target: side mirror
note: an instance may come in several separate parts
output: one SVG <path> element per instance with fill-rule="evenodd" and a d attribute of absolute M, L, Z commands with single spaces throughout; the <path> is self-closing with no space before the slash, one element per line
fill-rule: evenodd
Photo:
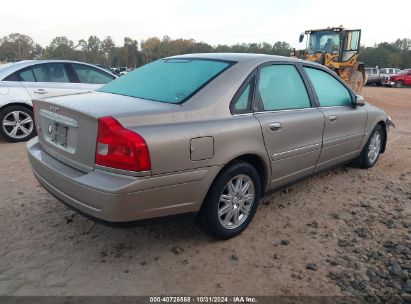
<path fill-rule="evenodd" d="M 364 100 L 363 96 L 359 95 L 355 95 L 355 99 L 354 104 L 356 106 L 364 106 L 365 104 L 365 98 Z"/>
<path fill-rule="evenodd" d="M 299 43 L 301 43 L 304 39 L 304 33 L 302 33 L 301 35 L 300 33 L 299 39 Z"/>

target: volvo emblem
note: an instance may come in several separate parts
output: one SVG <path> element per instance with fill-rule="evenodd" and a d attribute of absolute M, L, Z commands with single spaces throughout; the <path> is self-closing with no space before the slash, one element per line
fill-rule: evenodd
<path fill-rule="evenodd" d="M 49 124 L 48 129 L 48 133 L 51 134 L 52 134 L 53 130 L 53 125 L 51 124 Z"/>

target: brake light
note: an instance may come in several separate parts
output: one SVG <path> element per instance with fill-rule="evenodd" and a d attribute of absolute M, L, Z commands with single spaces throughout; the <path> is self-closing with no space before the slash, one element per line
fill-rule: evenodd
<path fill-rule="evenodd" d="M 98 165 L 119 169 L 133 171 L 146 171 L 151 169 L 149 153 L 147 145 L 144 139 L 136 133 L 123 127 L 119 122 L 112 117 L 103 117 L 98 119 L 98 129 L 95 162 Z"/>

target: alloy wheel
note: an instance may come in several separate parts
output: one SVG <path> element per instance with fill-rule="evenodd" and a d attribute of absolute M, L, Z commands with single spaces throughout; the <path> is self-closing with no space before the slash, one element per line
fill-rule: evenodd
<path fill-rule="evenodd" d="M 10 137 L 14 139 L 21 139 L 29 136 L 32 132 L 34 127 L 34 123 L 32 117 L 28 114 L 22 111 L 12 111 L 5 116 L 2 122 L 2 127 L 5 133 Z"/>
<path fill-rule="evenodd" d="M 372 164 L 376 161 L 380 153 L 381 149 L 381 139 L 382 137 L 380 132 L 378 131 L 377 131 L 373 134 L 368 147 L 368 155 L 367 153 L 369 163 Z"/>
<path fill-rule="evenodd" d="M 249 215 L 255 200 L 255 188 L 253 180 L 248 175 L 241 174 L 232 178 L 225 186 L 219 198 L 218 207 L 218 218 L 221 225 L 227 229 L 235 229 L 244 223 Z"/>

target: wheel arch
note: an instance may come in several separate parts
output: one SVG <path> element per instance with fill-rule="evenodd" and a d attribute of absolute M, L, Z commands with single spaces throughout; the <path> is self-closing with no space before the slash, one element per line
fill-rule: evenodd
<path fill-rule="evenodd" d="M 22 102 L 11 102 L 13 103 L 8 103 L 0 107 L 0 110 L 2 110 L 8 107 L 15 106 L 21 106 L 26 108 L 31 111 L 33 111 L 33 107 L 26 103 Z"/>
<path fill-rule="evenodd" d="M 214 184 L 214 183 L 223 171 L 223 170 L 227 168 L 236 162 L 240 161 L 249 163 L 251 165 L 255 168 L 261 180 L 261 193 L 263 193 L 267 186 L 267 182 L 269 178 L 270 171 L 268 171 L 267 165 L 264 159 L 260 156 L 256 154 L 252 153 L 245 153 L 235 157 L 226 163 L 215 176 L 213 181 L 209 188 L 207 194 Z"/>

